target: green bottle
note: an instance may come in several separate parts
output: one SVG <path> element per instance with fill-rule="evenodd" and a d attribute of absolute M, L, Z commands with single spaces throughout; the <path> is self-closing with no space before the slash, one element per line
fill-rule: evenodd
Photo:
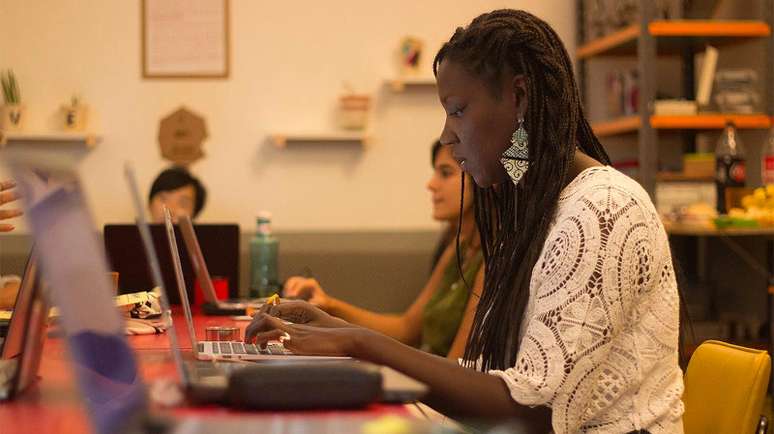
<path fill-rule="evenodd" d="M 271 213 L 264 211 L 260 211 L 257 217 L 257 231 L 254 237 L 250 241 L 250 262 L 251 266 L 250 271 L 250 284 L 249 289 L 251 298 L 258 298 L 267 297 L 279 292 L 280 288 L 278 276 L 278 240 L 271 234 Z"/>

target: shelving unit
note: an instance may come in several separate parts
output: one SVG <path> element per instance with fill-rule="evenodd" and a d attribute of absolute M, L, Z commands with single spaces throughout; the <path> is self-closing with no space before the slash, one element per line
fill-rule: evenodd
<path fill-rule="evenodd" d="M 403 92 L 407 90 L 407 88 L 434 88 L 436 85 L 436 79 L 433 77 L 424 77 L 418 76 L 416 77 L 403 77 L 387 80 L 386 83 L 394 92 Z"/>
<path fill-rule="evenodd" d="M 291 144 L 351 144 L 361 146 L 367 145 L 368 139 L 368 135 L 364 132 L 335 131 L 333 132 L 312 132 L 290 133 L 279 133 L 271 134 L 269 138 L 272 144 L 278 148 L 284 148 Z"/>
<path fill-rule="evenodd" d="M 102 141 L 102 136 L 93 133 L 83 132 L 7 132 L 0 130 L 0 146 L 6 146 L 16 144 L 25 145 L 23 144 L 34 145 L 46 144 L 53 145 L 68 145 L 81 146 L 87 148 L 93 148 Z"/>
<path fill-rule="evenodd" d="M 718 135 L 728 120 L 733 121 L 739 130 L 766 129 L 774 124 L 774 0 L 760 0 L 760 11 L 746 11 L 760 20 L 655 20 L 657 2 L 646 0 L 637 1 L 639 21 L 598 39 L 588 41 L 584 36 L 583 0 L 578 0 L 578 12 L 579 46 L 576 52 L 579 80 L 583 93 L 587 91 L 587 62 L 597 58 L 627 58 L 636 61 L 639 93 L 635 115 L 605 119 L 592 123 L 592 128 L 603 143 L 614 136 L 616 143 L 636 140 L 637 150 L 638 180 L 655 201 L 656 183 L 693 183 L 697 185 L 678 186 L 679 189 L 699 188 L 698 183 L 714 183 L 714 177 L 696 177 L 674 172 L 659 171 L 659 135 L 667 136 L 670 144 L 677 140 L 681 141 L 682 152 L 696 152 L 696 132 L 703 130 L 717 130 Z M 694 57 L 709 45 L 722 49 L 752 40 L 763 40 L 760 56 L 765 56 L 765 69 L 759 80 L 766 87 L 762 97 L 761 113 L 749 114 L 721 113 L 704 113 L 688 116 L 655 116 L 653 110 L 657 89 L 658 58 L 666 56 L 680 56 L 681 70 L 675 69 L 674 79 L 682 84 L 682 95 L 677 95 L 691 101 L 695 98 Z M 760 289 L 772 294 L 774 279 L 774 227 L 718 229 L 712 224 L 697 226 L 665 222 L 665 229 L 670 236 L 691 237 L 688 252 L 680 261 L 690 258 L 696 260 L 694 284 L 711 286 L 705 256 L 708 252 L 709 238 L 716 238 L 725 249 L 717 254 L 734 255 L 743 250 L 736 244 L 732 247 L 732 238 L 753 237 L 766 239 L 766 258 L 764 263 L 768 263 L 768 284 Z M 774 351 L 774 296 L 768 299 L 769 323 L 769 352 Z M 741 281 L 746 281 L 747 276 L 739 276 Z"/>
<path fill-rule="evenodd" d="M 603 138 L 620 135 L 636 135 L 638 147 L 639 181 L 654 199 L 658 170 L 658 130 L 687 131 L 722 129 L 727 120 L 732 120 L 739 129 L 764 129 L 771 127 L 774 111 L 774 53 L 774 37 L 771 32 L 774 25 L 774 0 L 763 0 L 760 16 L 764 19 L 755 20 L 656 20 L 655 2 L 648 0 L 639 0 L 639 21 L 600 38 L 588 41 L 584 38 L 583 0 L 578 0 L 579 18 L 579 40 L 583 41 L 576 52 L 580 82 L 584 93 L 586 89 L 586 62 L 594 58 L 625 56 L 637 60 L 637 73 L 639 80 L 639 100 L 636 115 L 626 116 L 595 122 L 591 125 L 598 137 Z M 719 47 L 737 44 L 752 39 L 763 39 L 767 41 L 767 68 L 761 80 L 766 86 L 764 113 L 750 114 L 701 113 L 693 116 L 654 116 L 652 110 L 656 95 L 656 59 L 663 55 L 680 55 L 683 59 L 683 97 L 693 100 L 693 56 L 708 44 Z M 690 133 L 685 137 L 696 137 Z"/>

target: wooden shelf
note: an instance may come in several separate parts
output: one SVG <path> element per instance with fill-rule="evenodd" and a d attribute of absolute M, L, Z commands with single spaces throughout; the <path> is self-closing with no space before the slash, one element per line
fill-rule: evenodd
<path fill-rule="evenodd" d="M 617 31 L 579 46 L 576 51 L 576 59 L 583 59 L 602 54 L 614 55 L 619 54 L 631 54 L 632 50 L 636 50 L 636 40 L 639 35 L 639 24 L 633 24 Z"/>
<path fill-rule="evenodd" d="M 772 121 L 767 115 L 759 114 L 730 114 L 708 113 L 704 114 L 683 116 L 652 116 L 650 121 L 653 128 L 658 129 L 722 129 L 728 120 L 732 120 L 738 129 L 765 129 L 771 127 Z M 640 115 L 632 115 L 605 121 L 592 123 L 592 127 L 597 137 L 603 137 L 637 132 L 641 125 Z"/>
<path fill-rule="evenodd" d="M 774 236 L 774 227 L 735 228 L 727 228 L 721 229 L 717 228 L 713 225 L 706 225 L 687 224 L 664 221 L 664 228 L 669 235 L 698 236 Z"/>
<path fill-rule="evenodd" d="M 363 132 L 335 131 L 337 132 L 285 133 L 278 133 L 270 135 L 271 142 L 278 148 L 285 148 L 288 144 L 295 143 L 320 144 L 325 143 L 332 144 L 330 143 L 365 145 L 368 140 L 368 136 Z"/>
<path fill-rule="evenodd" d="M 768 116 L 761 114 L 732 114 L 709 113 L 690 116 L 651 116 L 651 125 L 657 129 L 722 129 L 729 120 L 734 122 L 735 126 L 740 129 L 762 129 L 769 128 L 771 124 L 771 120 Z"/>
<path fill-rule="evenodd" d="M 656 179 L 660 182 L 714 182 L 714 176 L 688 176 L 680 172 L 659 172 Z"/>
<path fill-rule="evenodd" d="M 616 135 L 636 132 L 641 125 L 641 123 L 639 115 L 631 115 L 610 120 L 595 122 L 591 125 L 594 132 L 598 137 L 603 137 Z"/>
<path fill-rule="evenodd" d="M 435 77 L 417 77 L 404 77 L 388 80 L 386 82 L 394 92 L 404 92 L 408 87 L 425 88 L 436 87 L 436 81 Z"/>
<path fill-rule="evenodd" d="M 765 21 L 742 20 L 738 21 L 702 20 L 661 20 L 651 22 L 648 27 L 650 34 L 658 39 L 659 51 L 666 54 L 679 52 L 686 44 L 708 45 L 723 45 L 738 42 L 739 38 L 753 38 L 766 37 L 771 34 L 771 28 Z M 582 45 L 576 50 L 576 59 L 585 59 L 599 55 L 615 56 L 636 54 L 637 48 L 637 39 L 640 34 L 640 24 L 633 24 L 620 30 Z M 692 38 L 686 42 L 685 38 Z"/>
<path fill-rule="evenodd" d="M 0 146 L 6 146 L 9 144 L 18 143 L 22 144 L 26 143 L 31 144 L 51 144 L 58 145 L 62 144 L 79 145 L 83 146 L 87 148 L 92 148 L 102 141 L 102 136 L 93 133 L 81 132 L 10 132 L 0 131 Z"/>

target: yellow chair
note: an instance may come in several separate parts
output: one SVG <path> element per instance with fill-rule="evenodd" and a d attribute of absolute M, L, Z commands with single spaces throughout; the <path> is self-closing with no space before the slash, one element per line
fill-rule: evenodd
<path fill-rule="evenodd" d="M 684 377 L 685 389 L 683 400 L 685 406 L 684 423 L 684 433 L 689 434 L 752 434 L 766 430 L 766 421 L 761 416 L 770 376 L 771 366 L 771 359 L 766 351 L 755 350 L 718 341 L 709 340 L 701 344 L 692 355 Z"/>

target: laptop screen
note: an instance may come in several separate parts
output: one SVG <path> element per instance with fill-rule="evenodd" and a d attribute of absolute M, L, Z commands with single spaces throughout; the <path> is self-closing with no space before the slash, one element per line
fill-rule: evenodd
<path fill-rule="evenodd" d="M 0 358 L 5 359 L 9 359 L 17 356 L 21 353 L 23 346 L 24 331 L 27 326 L 27 320 L 33 297 L 33 291 L 36 280 L 37 269 L 36 260 L 32 252 L 28 258 L 23 277 L 20 285 L 6 337 L 2 347 Z"/>
<path fill-rule="evenodd" d="M 128 293 L 148 290 L 154 286 L 144 261 L 138 261 L 137 253 L 144 249 L 137 226 L 133 224 L 106 224 L 104 228 L 104 243 L 112 269 L 120 274 L 119 289 L 120 293 Z M 195 224 L 194 228 L 211 275 L 226 277 L 229 285 L 230 297 L 237 298 L 239 289 L 239 244 L 240 230 L 237 224 Z M 150 224 L 149 228 L 154 249 L 158 254 L 163 283 L 168 288 L 175 288 L 175 279 L 164 224 Z M 185 245 L 181 245 L 182 266 L 189 298 L 193 300 L 193 284 L 196 275 L 191 265 L 188 250 Z M 169 295 L 171 304 L 179 304 L 180 300 L 176 291 L 170 291 Z M 179 229 L 175 228 L 176 236 L 181 237 Z"/>
<path fill-rule="evenodd" d="M 26 213 L 34 239 L 41 272 L 48 285 L 52 304 L 59 308 L 61 326 L 66 335 L 74 373 L 88 413 L 95 430 L 98 434 L 119 432 L 139 415 L 145 414 L 146 406 L 145 390 L 133 354 L 124 337 L 124 323 L 113 302 L 111 285 L 108 279 L 106 257 L 85 202 L 76 173 L 58 173 L 55 179 L 33 171 L 28 167 L 11 165 L 25 200 Z"/>

